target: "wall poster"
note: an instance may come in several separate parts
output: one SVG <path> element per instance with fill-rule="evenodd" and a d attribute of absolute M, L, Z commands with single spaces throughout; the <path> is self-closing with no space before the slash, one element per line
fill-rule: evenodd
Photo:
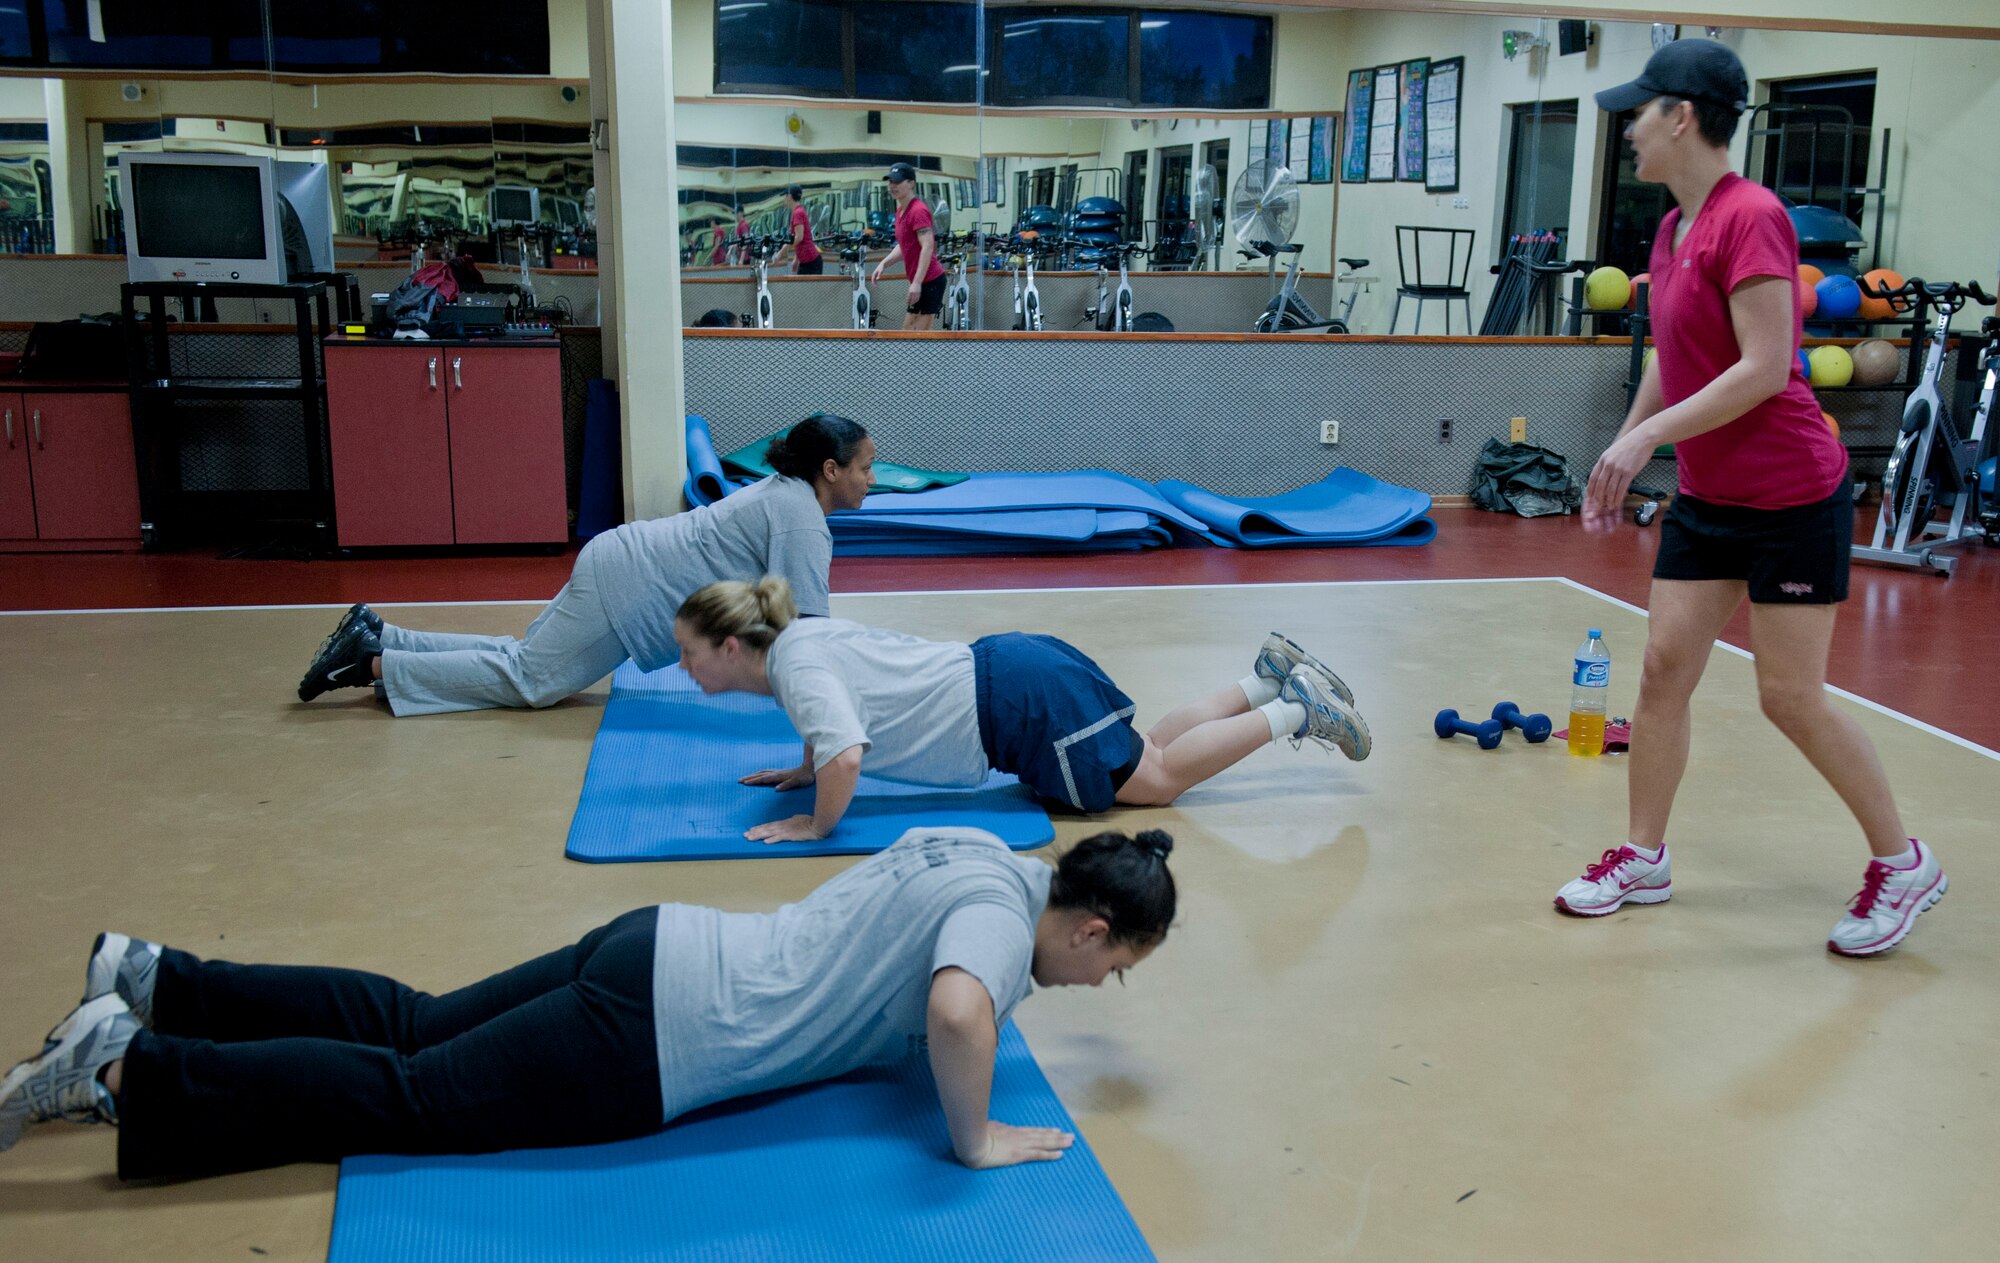
<path fill-rule="evenodd" d="M 1377 66 L 1372 70 L 1371 115 L 1369 128 L 1367 178 L 1371 182 L 1389 182 L 1396 178 L 1396 147 L 1400 70 L 1397 65 Z"/>
<path fill-rule="evenodd" d="M 1367 162 L 1369 129 L 1371 113 L 1370 72 L 1366 70 L 1354 70 L 1349 75 L 1342 135 L 1341 182 L 1365 183 L 1368 173 Z"/>
<path fill-rule="evenodd" d="M 1420 182 L 1424 179 L 1426 164 L 1427 136 L 1424 124 L 1425 102 L 1429 64 L 1428 59 L 1415 59 L 1401 64 L 1402 78 L 1398 112 L 1398 142 L 1397 177 L 1399 181 Z"/>
<path fill-rule="evenodd" d="M 1434 192 L 1456 192 L 1459 188 L 1458 155 L 1460 132 L 1459 105 L 1464 60 L 1462 56 L 1433 62 L 1430 66 L 1423 112 L 1425 141 L 1424 188 Z"/>
<path fill-rule="evenodd" d="M 1339 122 L 1338 116 L 1321 116 L 1311 119 L 1309 178 L 1311 183 L 1329 183 L 1335 179 L 1335 153 Z"/>

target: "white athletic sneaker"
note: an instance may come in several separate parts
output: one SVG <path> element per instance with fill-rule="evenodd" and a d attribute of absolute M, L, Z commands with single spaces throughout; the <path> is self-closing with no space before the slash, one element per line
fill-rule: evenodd
<path fill-rule="evenodd" d="M 1599 860 L 1589 865 L 1582 875 L 1561 887 L 1553 901 L 1558 910 L 1581 917 L 1603 916 L 1614 912 L 1627 903 L 1653 904 L 1667 902 L 1671 897 L 1670 857 L 1664 844 L 1660 848 L 1658 861 L 1648 862 L 1628 844 L 1603 851 Z"/>
<path fill-rule="evenodd" d="M 1323 675 L 1334 694 L 1350 707 L 1356 702 L 1353 692 L 1326 664 L 1287 637 L 1277 632 L 1270 632 L 1261 646 L 1254 665 L 1254 675 L 1278 685 L 1282 696 L 1284 681 L 1294 667 L 1302 664 L 1312 667 Z"/>
<path fill-rule="evenodd" d="M 1372 738 L 1365 720 L 1351 704 L 1339 696 L 1333 681 L 1327 674 L 1308 663 L 1300 663 L 1293 666 L 1281 685 L 1280 699 L 1301 703 L 1306 713 L 1305 723 L 1291 738 L 1295 749 L 1308 737 L 1329 749 L 1338 749 L 1354 761 L 1366 760 L 1372 748 Z"/>
<path fill-rule="evenodd" d="M 1888 951 L 1908 935 L 1920 915 L 1939 903 L 1949 884 L 1930 848 L 1913 839 L 1919 862 L 1911 869 L 1895 870 L 1876 860 L 1868 864 L 1861 889 L 1849 903 L 1850 911 L 1833 929 L 1828 941 L 1829 950 L 1845 956 L 1868 956 Z"/>
<path fill-rule="evenodd" d="M 135 1018 L 144 1026 L 152 1026 L 152 1001 L 162 945 L 111 932 L 98 935 L 87 971 L 87 986 L 80 1003 L 85 1004 L 106 994 L 115 994 L 125 1001 Z"/>
<path fill-rule="evenodd" d="M 116 1121 L 115 1104 L 97 1077 L 102 1068 L 122 1056 L 133 1037 L 141 1028 L 120 998 L 109 994 L 76 1008 L 52 1033 L 52 1045 L 38 1058 L 17 1064 L 0 1083 L 0 1152 L 14 1145 L 29 1124 L 63 1119 L 85 1123 Z"/>

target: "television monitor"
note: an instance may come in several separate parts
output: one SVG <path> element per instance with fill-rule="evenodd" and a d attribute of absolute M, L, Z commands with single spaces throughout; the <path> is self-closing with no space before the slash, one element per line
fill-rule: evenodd
<path fill-rule="evenodd" d="M 491 191 L 489 202 L 489 222 L 496 227 L 538 224 L 540 217 L 540 190 L 531 186 L 497 185 Z"/>
<path fill-rule="evenodd" d="M 180 280 L 216 283 L 281 283 L 284 279 L 283 233 L 277 208 L 274 163 L 268 158 L 241 155 L 127 152 L 119 155 L 120 175 L 126 211 L 128 272 L 134 282 Z"/>

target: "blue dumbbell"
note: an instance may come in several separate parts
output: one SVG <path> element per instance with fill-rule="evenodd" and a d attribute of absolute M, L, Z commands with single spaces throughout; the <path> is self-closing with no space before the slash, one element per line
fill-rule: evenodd
<path fill-rule="evenodd" d="M 1480 750 L 1492 750 L 1501 744 L 1504 727 L 1499 720 L 1489 719 L 1476 724 L 1461 720 L 1456 709 L 1446 709 L 1439 711 L 1434 721 L 1434 731 L 1439 738 L 1448 739 L 1455 735 L 1467 735 L 1476 737 Z"/>
<path fill-rule="evenodd" d="M 1547 741 L 1552 731 L 1552 723 L 1548 716 L 1538 713 L 1524 715 L 1515 703 L 1503 700 L 1493 708 L 1492 718 L 1500 722 L 1504 729 L 1513 728 L 1521 730 L 1529 743 L 1537 744 Z"/>

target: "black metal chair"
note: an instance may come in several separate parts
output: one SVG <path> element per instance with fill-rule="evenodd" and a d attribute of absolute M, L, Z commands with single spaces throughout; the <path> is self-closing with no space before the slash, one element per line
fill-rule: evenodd
<path fill-rule="evenodd" d="M 1449 303 L 1456 300 L 1463 304 L 1466 333 L 1473 331 L 1467 282 L 1472 259 L 1475 230 L 1398 225 L 1396 229 L 1400 279 L 1389 333 L 1395 333 L 1401 305 L 1406 296 L 1417 304 L 1414 333 L 1421 333 L 1423 303 L 1431 301 L 1445 301 L 1446 335 L 1450 334 Z"/>

